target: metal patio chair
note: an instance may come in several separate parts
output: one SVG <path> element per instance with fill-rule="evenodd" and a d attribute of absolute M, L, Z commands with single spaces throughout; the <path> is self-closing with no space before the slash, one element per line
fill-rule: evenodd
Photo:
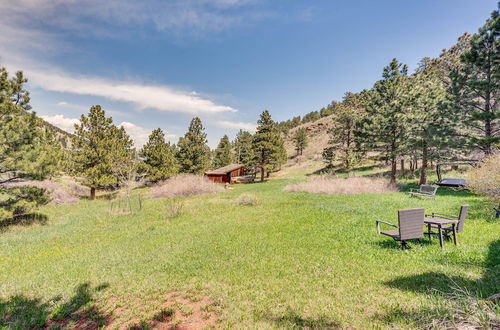
<path fill-rule="evenodd" d="M 397 241 L 400 241 L 402 249 L 409 248 L 406 240 L 415 239 L 420 239 L 424 237 L 423 227 L 424 225 L 424 208 L 418 208 L 416 209 L 410 209 L 398 210 L 398 226 L 381 220 L 376 220 L 377 232 L 379 234 L 385 235 L 390 237 Z M 382 231 L 380 229 L 380 224 L 385 224 L 396 228 L 398 228 L 394 230 L 390 230 Z"/>

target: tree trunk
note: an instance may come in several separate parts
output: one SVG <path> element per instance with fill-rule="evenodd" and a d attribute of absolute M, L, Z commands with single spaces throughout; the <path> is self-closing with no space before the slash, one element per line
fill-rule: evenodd
<path fill-rule="evenodd" d="M 96 191 L 97 190 L 93 187 L 91 187 L 90 190 L 90 199 L 93 200 L 95 199 Z"/>
<path fill-rule="evenodd" d="M 485 137 L 487 138 L 487 142 L 485 145 L 484 151 L 486 156 L 488 156 L 492 154 L 491 140 L 492 134 L 492 128 L 490 116 L 490 95 L 488 92 L 485 99 L 485 113 L 489 115 L 487 117 L 486 115 L 485 126 Z"/>
<path fill-rule="evenodd" d="M 261 167 L 261 182 L 265 181 L 264 180 L 265 172 L 264 167 Z"/>
<path fill-rule="evenodd" d="M 428 157 L 428 150 L 427 141 L 423 141 L 422 150 L 422 163 L 420 179 L 419 185 L 425 185 L 427 182 L 427 177 Z"/>
<path fill-rule="evenodd" d="M 390 183 L 394 184 L 396 183 L 396 179 L 397 163 L 395 156 L 392 156 L 391 159 L 391 176 Z"/>
<path fill-rule="evenodd" d="M 405 160 L 403 159 L 400 160 L 401 164 L 401 175 L 404 176 L 405 170 Z"/>

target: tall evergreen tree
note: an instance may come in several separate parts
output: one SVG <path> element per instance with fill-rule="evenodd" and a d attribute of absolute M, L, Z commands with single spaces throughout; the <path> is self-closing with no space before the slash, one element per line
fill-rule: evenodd
<path fill-rule="evenodd" d="M 246 131 L 240 130 L 237 134 L 234 142 L 235 160 L 237 163 L 245 165 L 246 171 L 252 167 L 253 158 L 254 158 L 252 146 L 252 142 L 253 138 L 252 134 Z"/>
<path fill-rule="evenodd" d="M 308 139 L 307 132 L 305 128 L 301 127 L 302 128 L 297 129 L 293 138 L 293 139 L 297 153 L 297 155 L 301 155 L 303 154 L 303 150 L 307 147 L 308 143 Z"/>
<path fill-rule="evenodd" d="M 447 96 L 446 90 L 443 82 L 432 68 L 423 66 L 411 78 L 408 85 L 409 97 L 409 106 L 408 121 L 410 128 L 406 145 L 413 150 L 420 150 L 421 161 L 420 184 L 427 184 L 427 171 L 429 159 L 442 155 L 442 150 L 448 150 L 450 145 L 447 145 L 448 139 L 452 134 L 451 130 L 453 126 L 452 115 L 450 115 L 446 106 Z"/>
<path fill-rule="evenodd" d="M 407 87 L 408 83 L 407 70 L 407 66 L 400 63 L 394 58 L 389 65 L 383 69 L 383 79 L 375 83 L 374 89 L 367 93 L 367 98 L 365 104 L 366 115 L 360 123 L 356 132 L 357 136 L 361 138 L 364 146 L 368 149 L 385 153 L 386 159 L 390 160 L 391 166 L 391 183 L 396 183 L 397 158 L 402 152 L 402 145 L 405 141 L 407 134 Z"/>
<path fill-rule="evenodd" d="M 47 203 L 49 199 L 43 189 L 29 186 L 21 187 L 9 187 L 7 183 L 24 179 L 41 180 L 55 173 L 58 169 L 61 151 L 53 136 L 43 124 L 41 120 L 31 111 L 29 92 L 23 87 L 27 80 L 21 71 L 17 72 L 14 78 L 10 78 L 5 68 L 0 67 L 0 220 L 13 217 L 27 212 L 34 207 Z"/>
<path fill-rule="evenodd" d="M 452 81 L 452 93 L 454 97 L 454 105 L 461 110 L 462 119 L 469 130 L 466 134 L 472 146 L 481 150 L 487 155 L 492 154 L 500 141 L 500 129 L 499 125 L 500 113 L 499 107 L 500 93 L 500 18 L 498 10 L 493 12 L 484 26 L 480 28 L 478 33 L 473 35 L 470 40 L 470 48 L 460 56 L 461 66 L 458 70 L 454 70 L 451 75 Z"/>
<path fill-rule="evenodd" d="M 257 129 L 253 139 L 254 162 L 260 168 L 261 176 L 261 181 L 264 181 L 266 171 L 269 172 L 276 169 L 286 161 L 286 151 L 284 147 L 284 142 L 268 110 L 265 110 L 260 116 Z"/>
<path fill-rule="evenodd" d="M 232 148 L 231 144 L 227 135 L 224 135 L 221 139 L 215 151 L 213 165 L 214 168 L 218 168 L 226 166 L 232 163 L 233 156 L 232 153 Z"/>
<path fill-rule="evenodd" d="M 140 165 L 141 171 L 145 172 L 148 180 L 152 182 L 156 182 L 167 179 L 178 172 L 178 165 L 175 157 L 177 150 L 175 146 L 165 141 L 165 136 L 163 132 L 160 128 L 155 129 L 149 136 L 148 142 L 143 147 L 140 153 L 140 155 L 143 159 L 141 166 Z"/>
<path fill-rule="evenodd" d="M 201 174 L 205 172 L 210 166 L 211 151 L 207 144 L 206 134 L 200 118 L 197 117 L 193 118 L 187 131 L 184 136 L 179 139 L 177 157 L 181 173 L 188 173 Z"/>
<path fill-rule="evenodd" d="M 82 183 L 90 188 L 90 198 L 95 199 L 96 190 L 120 184 L 120 176 L 116 171 L 121 164 L 130 160 L 133 154 L 132 146 L 132 142 L 126 133 L 123 127 L 119 128 L 114 125 L 111 117 L 105 117 L 105 111 L 98 105 L 91 107 L 88 116 L 82 115 L 80 119 L 80 124 L 75 124 L 75 134 L 73 138 L 73 168 L 74 174 L 84 178 Z"/>

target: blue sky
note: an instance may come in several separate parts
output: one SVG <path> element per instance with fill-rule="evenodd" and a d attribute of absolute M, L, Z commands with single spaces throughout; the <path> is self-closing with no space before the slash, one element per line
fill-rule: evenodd
<path fill-rule="evenodd" d="M 12 71 L 22 69 L 27 75 L 32 96 L 32 104 L 37 113 L 58 126 L 70 130 L 74 122 L 94 104 L 101 104 L 118 124 L 123 125 L 139 146 L 143 143 L 152 129 L 159 127 L 165 131 L 169 140 L 174 142 L 185 133 L 192 116 L 200 116 L 205 126 L 212 148 L 225 133 L 232 138 L 240 128 L 251 130 L 262 110 L 269 109 L 275 120 L 283 120 L 321 108 L 333 100 L 340 100 L 346 91 L 358 91 L 370 87 L 380 78 L 383 67 L 394 57 L 414 68 L 420 59 L 426 56 L 436 57 L 442 49 L 451 46 L 463 32 L 476 32 L 497 6 L 497 0 L 427 0 L 413 1 L 391 0 L 368 1 L 300 0 L 106 0 L 1 0 L 0 5 L 0 64 Z"/>

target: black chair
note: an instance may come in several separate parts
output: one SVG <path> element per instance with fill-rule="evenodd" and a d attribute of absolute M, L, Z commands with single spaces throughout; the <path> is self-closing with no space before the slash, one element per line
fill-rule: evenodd
<path fill-rule="evenodd" d="M 423 227 L 424 225 L 424 210 L 422 207 L 417 209 L 410 209 L 398 210 L 398 226 L 384 221 L 378 220 L 376 222 L 377 229 L 377 233 L 388 236 L 392 238 L 397 241 L 400 241 L 402 249 L 409 248 L 409 247 L 406 241 L 412 239 L 420 239 L 424 237 Z M 385 224 L 396 228 L 398 229 L 392 230 L 380 231 L 380 224 Z"/>

